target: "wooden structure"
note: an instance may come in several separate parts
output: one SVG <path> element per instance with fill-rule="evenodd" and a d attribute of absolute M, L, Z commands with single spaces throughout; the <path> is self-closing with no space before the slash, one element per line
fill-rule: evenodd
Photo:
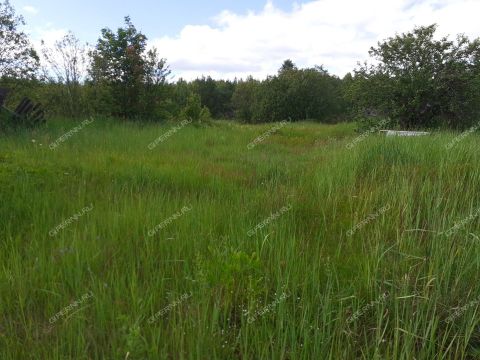
<path fill-rule="evenodd" d="M 43 108 L 40 103 L 34 104 L 28 97 L 24 97 L 14 111 L 12 111 L 4 106 L 6 98 L 10 90 L 5 88 L 0 88 L 0 111 L 2 114 L 2 119 L 6 119 L 7 122 L 14 127 L 19 126 L 34 127 L 45 123 L 44 112 Z"/>
<path fill-rule="evenodd" d="M 3 106 L 7 96 L 9 92 L 9 89 L 4 88 L 0 88 L 0 106 Z"/>

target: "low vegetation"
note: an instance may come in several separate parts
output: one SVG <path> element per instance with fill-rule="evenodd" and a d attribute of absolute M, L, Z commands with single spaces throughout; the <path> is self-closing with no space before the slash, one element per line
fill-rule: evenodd
<path fill-rule="evenodd" d="M 480 355 L 478 308 L 480 293 L 474 285 L 480 274 L 479 206 L 480 164 L 477 134 L 460 138 L 446 132 L 420 138 L 386 138 L 373 133 L 356 142 L 355 124 L 322 125 L 300 122 L 269 131 L 273 125 L 240 125 L 230 122 L 213 122 L 206 126 L 186 125 L 149 151 L 148 145 L 174 125 L 146 125 L 97 119 L 62 141 L 56 141 L 77 125 L 70 120 L 50 121 L 45 128 L 17 133 L 0 140 L 0 358 L 5 359 L 101 359 L 415 359 L 477 359 Z M 247 146 L 264 133 L 269 133 L 250 150 Z"/>
<path fill-rule="evenodd" d="M 340 79 L 320 65 L 299 69 L 292 60 L 285 60 L 277 72 L 264 79 L 217 80 L 205 76 L 192 81 L 172 78 L 172 68 L 127 15 L 118 29 L 103 28 L 95 45 L 88 48 L 71 32 L 51 47 L 34 48 L 23 28 L 25 23 L 8 1 L 0 2 L 0 359 L 332 359 L 480 359 L 480 292 L 475 285 L 480 273 L 480 156 L 478 151 L 480 120 L 480 39 L 438 37 L 435 25 L 421 26 L 380 42 L 370 50 L 371 59 Z M 384 129 L 428 129 L 429 137 L 391 137 L 378 134 Z"/>

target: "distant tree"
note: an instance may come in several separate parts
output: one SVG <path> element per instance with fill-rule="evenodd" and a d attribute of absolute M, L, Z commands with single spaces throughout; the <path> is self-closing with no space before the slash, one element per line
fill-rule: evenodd
<path fill-rule="evenodd" d="M 281 74 L 289 71 L 298 70 L 297 66 L 296 66 L 292 60 L 288 59 L 284 61 L 280 69 L 279 70 L 279 74 Z"/>
<path fill-rule="evenodd" d="M 18 29 L 25 24 L 23 17 L 16 15 L 14 9 L 8 1 L 0 2 L 0 78 L 30 79 L 34 77 L 39 66 L 39 57 L 31 45 L 27 35 Z"/>
<path fill-rule="evenodd" d="M 220 80 L 214 80 L 210 76 L 199 78 L 193 81 L 193 91 L 197 93 L 200 97 L 202 105 L 206 106 L 211 111 L 213 118 L 227 118 L 232 116 L 232 104 L 231 102 L 233 93 L 236 85 L 230 81 Z"/>
<path fill-rule="evenodd" d="M 349 120 L 353 118 L 351 117 L 355 117 L 355 111 L 354 104 L 351 97 L 349 96 L 349 92 L 352 87 L 354 80 L 354 78 L 351 72 L 348 72 L 341 80 L 341 90 L 343 106 L 343 111 Z"/>
<path fill-rule="evenodd" d="M 145 75 L 143 88 L 141 93 L 140 104 L 140 116 L 147 118 L 151 117 L 164 119 L 168 111 L 165 102 L 167 97 L 168 89 L 166 85 L 168 76 L 171 72 L 166 63 L 166 59 L 160 57 L 156 48 L 147 51 L 145 58 Z"/>
<path fill-rule="evenodd" d="M 192 87 L 194 92 L 199 95 L 199 97 L 201 104 L 208 107 L 214 116 L 218 116 L 219 99 L 217 98 L 216 83 L 210 76 L 206 77 L 202 77 L 197 79 L 192 82 Z"/>
<path fill-rule="evenodd" d="M 460 34 L 454 42 L 445 37 L 435 40 L 436 24 L 425 27 L 419 27 L 410 32 L 395 36 L 371 48 L 370 55 L 376 60 L 374 65 L 365 64 L 356 70 L 354 79 L 349 90 L 349 96 L 361 111 L 373 108 L 397 121 L 402 128 L 428 127 L 443 125 L 454 127 L 466 127 L 480 116 L 480 89 L 479 85 L 480 73 L 480 39 L 472 41 Z"/>
<path fill-rule="evenodd" d="M 53 47 L 48 47 L 42 40 L 42 53 L 48 67 L 44 71 L 46 77 L 50 82 L 60 84 L 61 99 L 59 99 L 66 107 L 64 112 L 70 116 L 77 116 L 84 113 L 84 105 L 81 100 L 81 82 L 86 76 L 87 65 L 86 52 L 86 46 L 80 42 L 71 31 L 60 40 L 56 41 Z"/>
<path fill-rule="evenodd" d="M 124 117 L 136 117 L 143 113 L 144 107 L 141 100 L 145 90 L 145 85 L 157 85 L 163 83 L 170 72 L 164 59 L 159 58 L 156 50 L 147 51 L 147 38 L 135 28 L 129 17 L 125 17 L 125 27 L 117 29 L 116 33 L 107 28 L 101 30 L 101 35 L 94 50 L 90 53 L 92 60 L 90 71 L 90 75 L 94 83 L 106 84 L 111 88 L 114 104 L 113 115 L 118 115 Z"/>
<path fill-rule="evenodd" d="M 268 121 L 279 121 L 289 119 L 293 121 L 310 119 L 325 122 L 334 122 L 343 111 L 344 105 L 341 80 L 331 75 L 321 66 L 299 70 L 291 61 L 286 60 L 280 69 L 278 75 L 269 77 L 260 84 L 254 95 L 248 95 L 255 98 L 255 110 L 249 109 L 248 116 L 253 116 L 253 121 L 257 122 Z M 242 85 L 243 99 L 248 94 L 246 86 Z M 239 90 L 234 103 L 238 104 L 242 94 Z M 243 114 L 248 114 L 244 111 L 248 107 L 242 106 Z"/>
<path fill-rule="evenodd" d="M 302 69 L 299 73 L 293 90 L 298 99 L 297 104 L 296 113 L 289 116 L 301 119 L 312 119 L 323 122 L 335 122 L 339 116 L 345 112 L 345 104 L 343 98 L 341 81 L 338 77 L 330 75 L 322 66 L 317 66 L 312 68 Z"/>
<path fill-rule="evenodd" d="M 232 99 L 235 89 L 237 85 L 237 81 L 223 80 L 217 80 L 216 85 L 216 95 L 219 106 L 216 109 L 217 113 L 216 113 L 215 117 L 220 118 L 225 118 L 229 119 L 234 117 L 234 112 L 233 108 Z"/>
<path fill-rule="evenodd" d="M 174 102 L 181 108 L 185 107 L 187 103 L 187 101 L 189 97 L 193 91 L 193 86 L 181 77 L 176 83 L 174 86 L 173 97 Z"/>
<path fill-rule="evenodd" d="M 195 93 L 191 93 L 187 99 L 187 103 L 181 113 L 182 120 L 191 120 L 196 123 L 200 123 L 211 119 L 211 114 L 209 110 L 206 106 L 202 106 L 201 103 L 200 96 Z"/>
<path fill-rule="evenodd" d="M 154 85 L 163 85 L 167 81 L 167 77 L 172 73 L 168 66 L 165 58 L 160 58 L 158 51 L 155 47 L 146 52 L 145 63 L 145 72 L 146 76 L 145 81 L 147 84 Z"/>
<path fill-rule="evenodd" d="M 260 82 L 250 77 L 243 81 L 239 81 L 236 86 L 235 90 L 232 96 L 232 105 L 235 112 L 235 117 L 240 120 L 247 122 L 253 122 L 256 117 L 255 115 L 258 110 L 260 95 Z"/>

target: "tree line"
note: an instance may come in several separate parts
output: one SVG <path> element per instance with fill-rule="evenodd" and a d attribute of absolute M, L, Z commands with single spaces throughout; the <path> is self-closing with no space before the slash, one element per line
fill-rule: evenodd
<path fill-rule="evenodd" d="M 452 41 L 448 37 L 438 38 L 436 25 L 417 27 L 411 31 L 388 38 L 370 49 L 371 61 L 360 64 L 352 72 L 341 78 L 331 74 L 322 66 L 298 68 L 292 60 L 285 60 L 277 73 L 264 79 L 216 80 L 209 77 L 202 77 L 192 81 L 170 80 L 171 70 L 166 59 L 161 57 L 157 49 L 148 47 L 148 38 L 136 28 L 129 17 L 125 17 L 123 25 L 115 30 L 103 28 L 94 47 L 83 44 L 71 31 L 51 47 L 43 43 L 39 54 L 32 46 L 27 34 L 21 30 L 25 20 L 16 14 L 12 4 L 0 1 L 0 86 L 14 90 L 8 101 L 13 104 L 26 95 L 43 104 L 50 116 L 81 117 L 91 115 L 100 115 L 123 119 L 148 121 L 183 120 L 204 121 L 212 118 L 236 120 L 249 123 L 310 120 L 327 123 L 358 120 L 365 124 L 386 119 L 394 126 L 407 129 L 444 127 L 453 128 L 466 128 L 480 120 L 480 39 L 471 40 L 462 34 Z"/>

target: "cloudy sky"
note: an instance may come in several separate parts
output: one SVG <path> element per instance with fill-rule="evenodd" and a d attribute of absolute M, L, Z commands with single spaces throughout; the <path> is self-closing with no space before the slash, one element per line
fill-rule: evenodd
<path fill-rule="evenodd" d="M 275 73 L 285 58 L 290 58 L 300 67 L 323 65 L 332 73 L 342 76 L 353 69 L 357 62 L 368 59 L 368 49 L 378 41 L 400 32 L 408 31 L 417 25 L 438 24 L 441 35 L 464 33 L 472 38 L 480 36 L 478 17 L 480 13 L 480 0 L 321 0 L 309 1 L 265 0 L 210 0 L 206 1 L 184 0 L 165 1 L 143 0 L 130 1 L 96 0 L 69 1 L 64 0 L 11 0 L 12 5 L 24 16 L 28 24 L 27 30 L 37 45 L 42 38 L 49 44 L 71 29 L 81 40 L 94 44 L 102 27 L 116 28 L 122 24 L 124 15 L 130 15 L 137 28 L 147 35 L 151 44 L 157 47 L 162 57 L 167 58 L 175 77 L 191 79 L 203 75 L 210 75 L 215 78 L 241 78 L 250 75 L 259 78 Z"/>

